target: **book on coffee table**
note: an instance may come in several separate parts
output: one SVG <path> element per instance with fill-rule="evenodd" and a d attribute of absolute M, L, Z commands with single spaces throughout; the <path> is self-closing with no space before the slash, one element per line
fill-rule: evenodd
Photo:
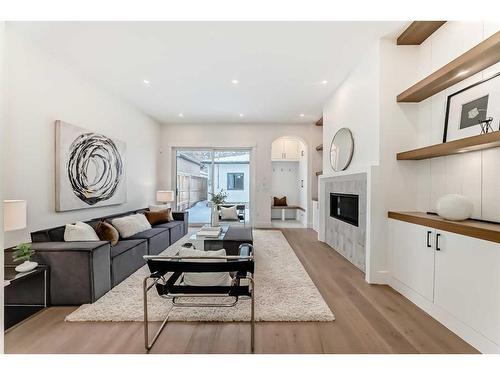
<path fill-rule="evenodd" d="M 217 237 L 220 235 L 222 228 L 220 227 L 202 227 L 196 234 L 197 236 L 204 237 Z"/>

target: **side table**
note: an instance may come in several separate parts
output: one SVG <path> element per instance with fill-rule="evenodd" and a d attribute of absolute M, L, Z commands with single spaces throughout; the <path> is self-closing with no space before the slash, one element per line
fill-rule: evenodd
<path fill-rule="evenodd" d="M 24 273 L 15 272 L 15 265 L 4 265 L 4 329 L 6 330 L 47 307 L 49 286 L 49 267 L 44 265 L 40 265 L 32 271 Z"/>

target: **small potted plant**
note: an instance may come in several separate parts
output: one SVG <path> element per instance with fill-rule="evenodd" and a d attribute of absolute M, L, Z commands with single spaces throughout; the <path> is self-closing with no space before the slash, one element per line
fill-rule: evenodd
<path fill-rule="evenodd" d="M 38 262 L 32 262 L 31 259 L 35 252 L 29 243 L 24 243 L 14 247 L 13 261 L 15 262 L 24 261 L 14 269 L 18 272 L 28 272 L 34 269 L 38 266 Z"/>
<path fill-rule="evenodd" d="M 218 206 L 223 204 L 227 201 L 226 200 L 228 194 L 223 191 L 225 190 L 221 189 L 222 190 L 215 194 L 209 193 L 211 196 L 212 207 L 211 224 L 212 227 L 215 227 L 219 225 L 219 215 Z"/>

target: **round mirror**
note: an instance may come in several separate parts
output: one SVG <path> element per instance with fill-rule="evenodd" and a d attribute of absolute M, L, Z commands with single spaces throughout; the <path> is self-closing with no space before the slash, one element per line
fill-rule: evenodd
<path fill-rule="evenodd" d="M 347 128 L 342 128 L 337 131 L 332 140 L 330 148 L 330 162 L 332 167 L 334 171 L 342 171 L 346 169 L 349 165 L 351 161 L 353 153 L 354 147 L 354 143 L 351 131 Z"/>

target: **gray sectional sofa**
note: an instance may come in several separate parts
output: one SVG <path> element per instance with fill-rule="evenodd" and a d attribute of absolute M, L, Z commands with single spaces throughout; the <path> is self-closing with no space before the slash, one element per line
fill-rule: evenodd
<path fill-rule="evenodd" d="M 94 302 L 115 286 L 128 277 L 145 263 L 142 255 L 154 255 L 158 254 L 187 234 L 188 228 L 188 212 L 173 212 L 174 221 L 157 225 L 151 229 L 124 239 L 120 238 L 116 246 L 111 246 L 109 242 L 101 241 L 64 242 L 64 234 L 65 226 L 56 227 L 31 233 L 32 247 L 36 252 L 33 260 L 50 266 L 50 305 L 77 305 Z M 143 209 L 94 219 L 85 222 L 94 227 L 101 221 L 109 221 L 114 218 L 121 217 L 146 211 Z"/>

